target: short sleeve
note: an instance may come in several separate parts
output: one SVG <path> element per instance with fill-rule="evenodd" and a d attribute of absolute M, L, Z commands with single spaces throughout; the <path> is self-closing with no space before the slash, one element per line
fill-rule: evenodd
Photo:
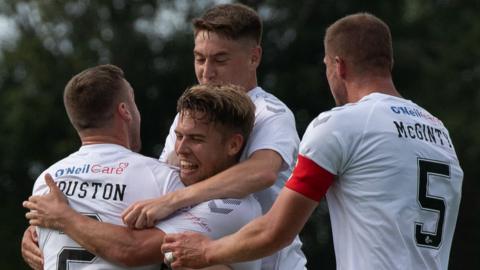
<path fill-rule="evenodd" d="M 156 185 L 160 193 L 159 196 L 162 196 L 168 193 L 175 191 L 179 189 L 185 188 L 184 184 L 181 181 L 179 172 L 178 168 L 157 160 L 154 159 L 150 160 L 149 159 L 151 172 Z"/>
<path fill-rule="evenodd" d="M 169 130 L 169 133 L 166 138 L 165 141 L 164 147 L 161 154 L 160 155 L 159 160 L 163 162 L 167 162 L 169 155 L 175 150 L 175 146 L 176 136 L 174 131 L 178 123 L 178 121 L 179 115 L 177 114 Z"/>
<path fill-rule="evenodd" d="M 286 107 L 278 110 L 270 108 L 271 112 L 267 108 L 261 109 L 257 114 L 255 124 L 244 151 L 241 159 L 247 159 L 256 151 L 266 149 L 275 151 L 283 158 L 285 166 L 292 166 L 298 149 L 299 141 L 300 141 L 296 130 L 294 117 Z"/>
<path fill-rule="evenodd" d="M 324 169 L 311 160 L 300 155 L 298 157 L 297 163 L 290 178 L 287 182 L 286 187 L 299 193 L 317 202 L 321 200 L 334 180 L 334 175 Z"/>
<path fill-rule="evenodd" d="M 311 160 L 325 170 L 334 175 L 339 175 L 341 172 L 347 158 L 346 156 L 347 148 L 346 144 L 344 141 L 344 136 L 347 132 L 342 125 L 338 125 L 339 119 L 332 119 L 335 117 L 328 113 L 320 114 L 320 115 L 310 123 L 304 135 L 300 144 L 299 154 Z"/>

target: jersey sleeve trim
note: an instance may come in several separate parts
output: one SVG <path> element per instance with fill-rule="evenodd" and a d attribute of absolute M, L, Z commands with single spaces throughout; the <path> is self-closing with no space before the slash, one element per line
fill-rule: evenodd
<path fill-rule="evenodd" d="M 325 194 L 330 186 L 333 182 L 335 175 L 334 175 L 318 165 L 313 161 L 299 154 L 297 163 L 290 178 L 286 183 L 286 187 L 303 195 L 309 198 L 318 202 L 322 199 Z"/>

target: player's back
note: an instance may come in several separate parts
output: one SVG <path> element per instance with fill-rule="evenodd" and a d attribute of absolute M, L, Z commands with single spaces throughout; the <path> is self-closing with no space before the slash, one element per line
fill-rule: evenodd
<path fill-rule="evenodd" d="M 338 176 L 327 194 L 333 230 L 337 260 L 337 269 L 447 269 L 449 255 L 459 207 L 463 175 L 451 140 L 447 130 L 440 121 L 425 110 L 413 103 L 404 99 L 376 93 L 367 96 L 357 103 L 348 105 L 335 109 L 323 116 L 332 118 L 327 123 L 336 123 L 332 129 L 336 137 L 336 147 L 341 148 L 342 154 L 337 156 L 340 165 L 335 172 Z"/>
<path fill-rule="evenodd" d="M 179 176 L 173 169 L 153 159 L 139 155 L 119 145 L 107 144 L 96 144 L 81 147 L 79 151 L 58 162 L 45 171 L 36 181 L 33 193 L 39 195 L 48 192 L 43 178 L 45 173 L 50 173 L 54 178 L 57 185 L 67 197 L 71 207 L 77 211 L 97 220 L 123 226 L 120 215 L 129 205 L 139 200 L 157 197 L 169 191 L 175 190 L 179 181 L 174 180 Z M 124 268 L 106 261 L 102 258 L 96 256 L 82 248 L 67 236 L 59 231 L 39 228 L 39 245 L 43 252 L 46 269 L 158 269 L 159 265 L 134 268 Z M 166 185 L 163 181 L 168 181 Z"/>

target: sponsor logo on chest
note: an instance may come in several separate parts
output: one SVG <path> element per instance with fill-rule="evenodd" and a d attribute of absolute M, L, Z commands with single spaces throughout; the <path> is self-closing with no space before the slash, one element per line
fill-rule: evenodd
<path fill-rule="evenodd" d="M 120 175 L 124 173 L 129 164 L 129 163 L 125 162 L 121 162 L 116 165 L 112 166 L 107 166 L 99 164 L 85 164 L 78 166 L 74 165 L 69 167 L 59 169 L 55 172 L 55 176 L 58 177 L 66 175 L 78 175 L 90 173 L 97 174 L 101 174 Z"/>

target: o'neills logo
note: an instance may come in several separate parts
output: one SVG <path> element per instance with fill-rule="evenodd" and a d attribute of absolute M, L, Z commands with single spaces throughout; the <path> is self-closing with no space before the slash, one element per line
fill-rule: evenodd
<path fill-rule="evenodd" d="M 88 164 L 84 164 L 80 166 L 73 166 L 65 168 L 59 169 L 55 172 L 55 176 L 57 177 L 65 175 L 76 175 L 89 173 L 110 174 L 114 174 L 119 175 L 123 173 L 128 166 L 130 164 L 126 162 L 122 162 L 115 166 L 104 166 L 100 164 L 93 164 L 95 165 Z"/>

